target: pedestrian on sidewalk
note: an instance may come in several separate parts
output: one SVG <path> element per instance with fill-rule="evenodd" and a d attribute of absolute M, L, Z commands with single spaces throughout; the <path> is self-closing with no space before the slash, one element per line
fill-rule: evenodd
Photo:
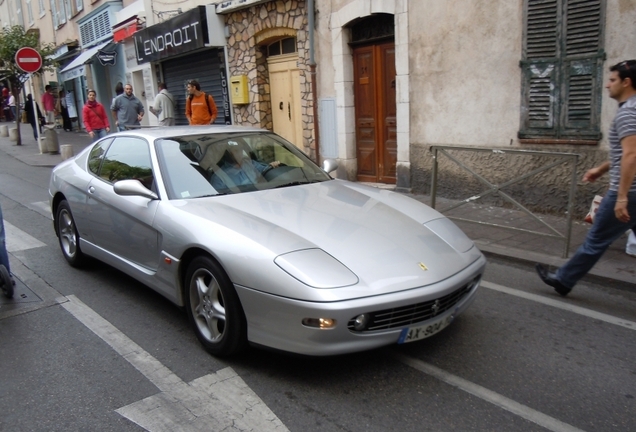
<path fill-rule="evenodd" d="M 186 103 L 186 116 L 190 125 L 206 125 L 213 124 L 218 114 L 218 111 L 213 97 L 201 91 L 201 87 L 198 81 L 192 80 L 187 83 L 187 90 L 189 94 Z"/>
<path fill-rule="evenodd" d="M 72 123 L 69 116 L 66 98 L 65 90 L 60 90 L 58 96 L 57 107 L 57 111 L 61 114 L 62 118 L 63 126 L 64 131 L 72 132 Z"/>
<path fill-rule="evenodd" d="M 115 95 L 112 99 L 110 106 L 112 107 L 117 97 L 124 93 L 124 87 L 122 82 L 118 82 L 115 87 Z"/>
<path fill-rule="evenodd" d="M 153 106 L 149 108 L 150 112 L 157 116 L 159 121 L 160 126 L 175 126 L 175 106 L 174 97 L 167 89 L 167 85 L 162 82 L 158 84 L 159 92 L 157 95 Z"/>
<path fill-rule="evenodd" d="M 609 161 L 587 171 L 582 180 L 593 182 L 609 171 L 610 177 L 610 188 L 603 198 L 596 213 L 593 224 L 584 242 L 569 261 L 554 273 L 550 273 L 544 266 L 537 264 L 536 269 L 543 282 L 553 287 L 558 294 L 566 296 L 583 276 L 589 272 L 611 244 L 628 230 L 636 227 L 636 60 L 627 60 L 619 63 L 611 67 L 607 87 L 610 97 L 618 102 L 619 108 L 609 129 Z"/>
<path fill-rule="evenodd" d="M 46 124 L 54 124 L 56 115 L 55 110 L 55 99 L 53 95 L 53 90 L 51 85 L 45 85 L 45 92 L 42 96 L 42 102 L 46 115 Z"/>
<path fill-rule="evenodd" d="M 82 111 L 84 123 L 87 131 L 94 142 L 101 138 L 106 136 L 110 130 L 109 121 L 105 110 L 102 104 L 96 101 L 96 91 L 91 89 L 88 92 L 88 101 L 84 106 Z"/>
<path fill-rule="evenodd" d="M 17 114 L 15 97 L 11 92 L 8 99 L 8 101 L 9 113 L 11 117 L 8 121 L 14 121 L 16 118 Z"/>
<path fill-rule="evenodd" d="M 42 131 L 41 126 L 44 123 L 45 119 L 37 103 L 35 103 L 36 113 L 33 108 L 34 102 L 31 94 L 28 94 L 26 100 L 24 108 L 27 118 L 27 122 L 30 123 L 33 129 L 33 134 L 36 141 L 38 140 L 38 129 L 40 132 L 40 136 Z"/>
<path fill-rule="evenodd" d="M 110 109 L 111 109 L 113 116 L 116 120 L 116 126 L 119 131 L 125 131 L 127 126 L 140 126 L 140 122 L 145 114 L 143 103 L 133 94 L 133 88 L 131 84 L 126 84 L 124 87 L 124 93 L 115 98 Z"/>

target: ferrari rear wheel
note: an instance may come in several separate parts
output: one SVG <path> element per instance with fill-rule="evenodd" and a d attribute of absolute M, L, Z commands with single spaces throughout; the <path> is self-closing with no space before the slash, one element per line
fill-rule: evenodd
<path fill-rule="evenodd" d="M 70 208 L 67 201 L 64 200 L 59 203 L 56 214 L 55 222 L 58 234 L 59 243 L 64 257 L 71 266 L 75 267 L 79 267 L 84 263 L 85 257 L 80 248 L 79 241 L 79 236 Z"/>
<path fill-rule="evenodd" d="M 188 268 L 186 279 L 186 309 L 188 317 L 198 339 L 210 354 L 221 356 L 228 356 L 236 353 L 244 349 L 247 343 L 246 321 L 238 297 L 234 288 L 225 273 L 215 261 L 205 256 L 201 256 L 194 259 Z"/>

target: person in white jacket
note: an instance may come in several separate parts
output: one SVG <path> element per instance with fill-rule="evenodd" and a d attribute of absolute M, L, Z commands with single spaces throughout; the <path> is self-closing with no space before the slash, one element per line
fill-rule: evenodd
<path fill-rule="evenodd" d="M 158 118 L 160 126 L 175 126 L 175 120 L 174 116 L 175 112 L 175 100 L 172 94 L 167 89 L 166 84 L 162 82 L 158 84 L 159 92 L 155 98 L 154 105 L 148 109 Z"/>

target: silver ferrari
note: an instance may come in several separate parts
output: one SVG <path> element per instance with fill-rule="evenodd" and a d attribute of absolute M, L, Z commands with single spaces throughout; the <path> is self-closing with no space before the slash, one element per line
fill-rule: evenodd
<path fill-rule="evenodd" d="M 64 258 L 73 266 L 81 266 L 89 256 L 130 275 L 184 308 L 197 338 L 212 355 L 231 355 L 251 344 L 307 355 L 333 355 L 416 341 L 433 335 L 445 328 L 474 301 L 485 266 L 485 258 L 469 238 L 448 219 L 429 207 L 400 194 L 329 177 L 337 167 L 333 160 L 327 160 L 321 169 L 293 145 L 273 133 L 259 129 L 211 126 L 143 129 L 109 135 L 58 166 L 52 172 L 49 189 L 54 226 Z"/>

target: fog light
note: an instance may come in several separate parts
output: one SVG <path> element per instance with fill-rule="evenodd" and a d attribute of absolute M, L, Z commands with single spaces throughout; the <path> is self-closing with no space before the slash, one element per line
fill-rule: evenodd
<path fill-rule="evenodd" d="M 353 326 L 356 331 L 361 331 L 365 330 L 369 321 L 369 315 L 365 314 L 360 314 L 362 315 L 357 316 L 354 320 Z"/>
<path fill-rule="evenodd" d="M 336 320 L 328 318 L 305 318 L 302 320 L 302 324 L 308 327 L 323 329 L 330 329 L 335 328 L 336 324 Z"/>

